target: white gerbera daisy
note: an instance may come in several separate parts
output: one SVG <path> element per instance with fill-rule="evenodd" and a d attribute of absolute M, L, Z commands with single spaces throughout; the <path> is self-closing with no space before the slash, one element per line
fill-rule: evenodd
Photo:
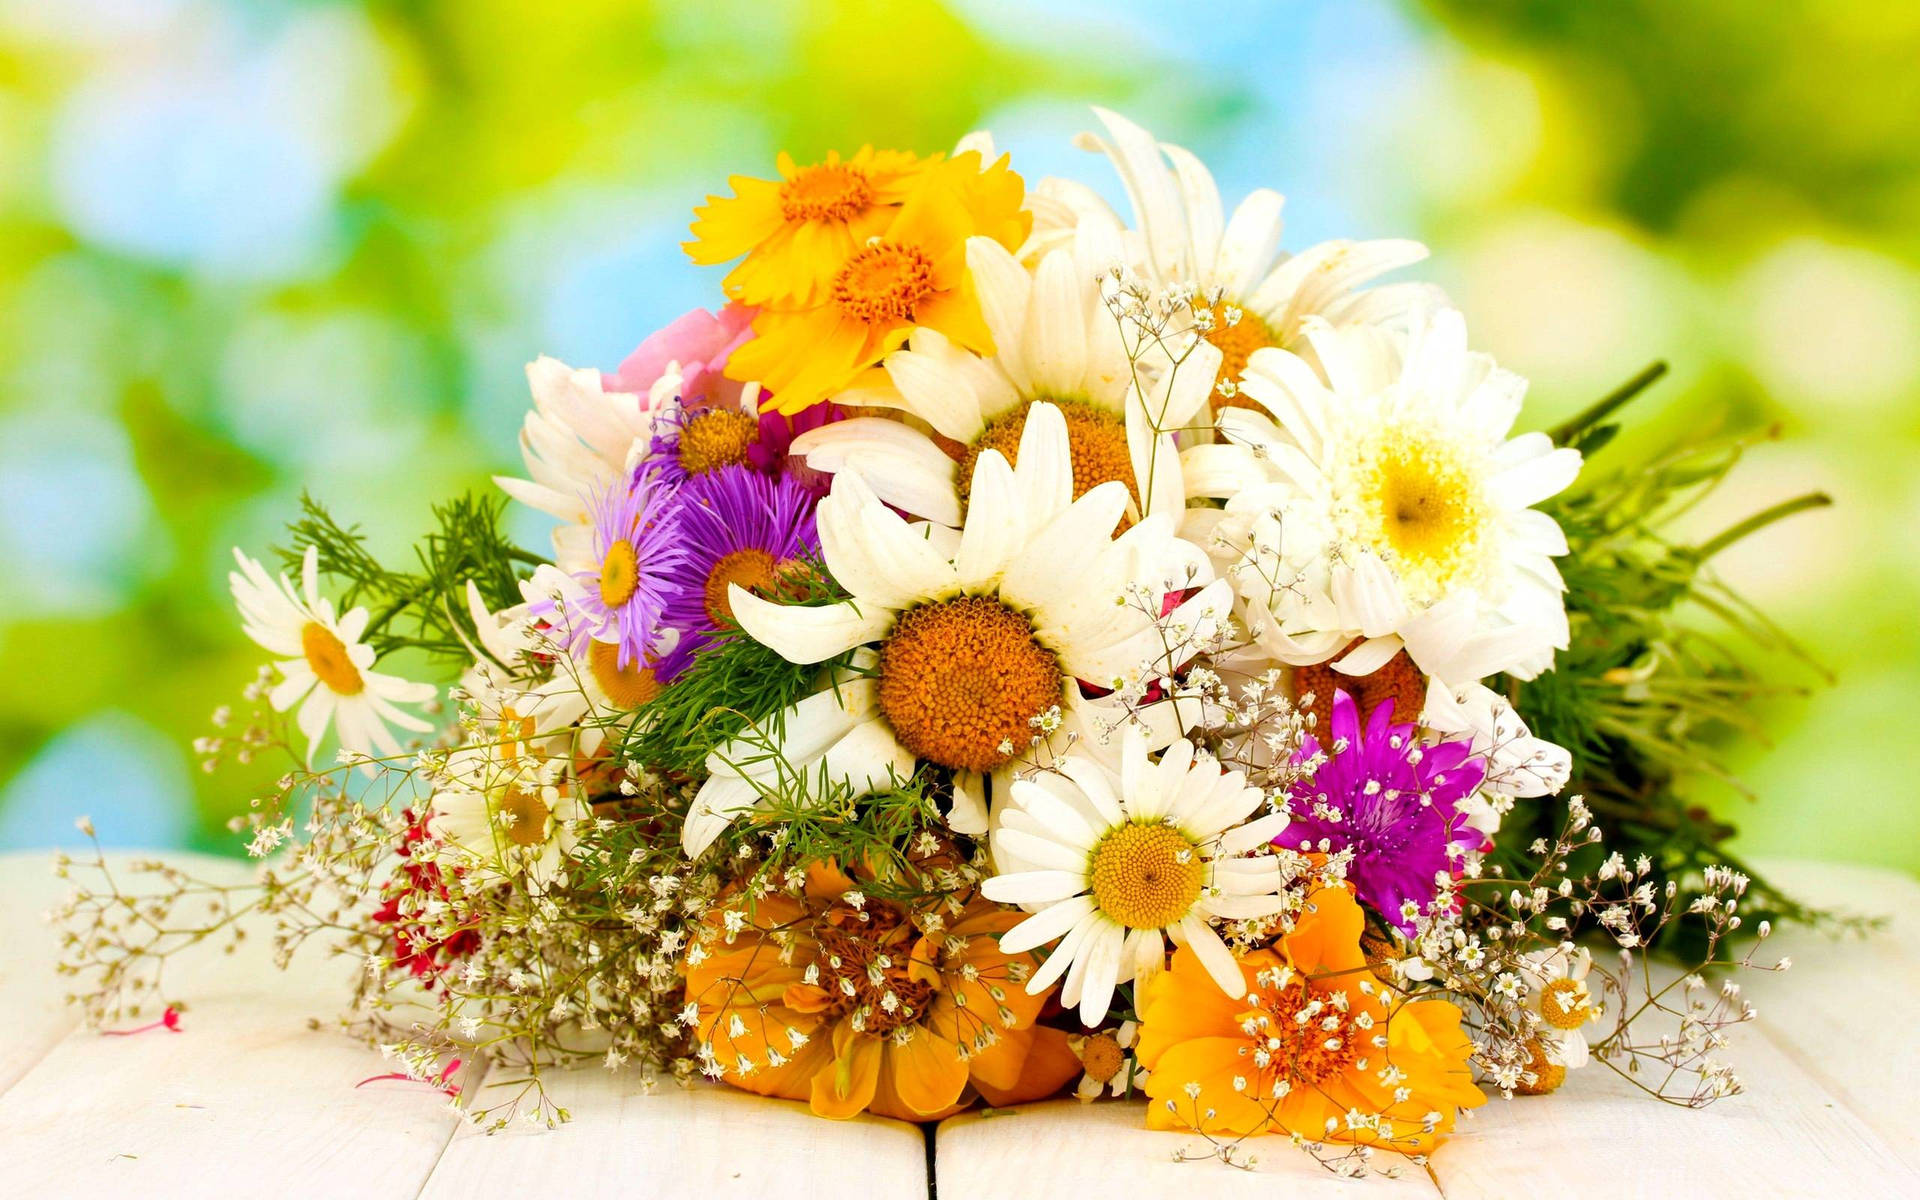
<path fill-rule="evenodd" d="M 797 437 L 792 448 L 817 469 L 858 471 L 881 499 L 911 514 L 958 527 L 974 463 L 990 448 L 1015 461 L 1028 414 L 1035 404 L 1052 404 L 1066 417 L 1075 497 L 1110 479 L 1128 485 L 1127 518 L 1162 512 L 1178 515 L 1187 502 L 1173 436 L 1204 411 L 1221 352 L 1209 345 L 1198 347 L 1180 372 L 1150 380 L 1132 367 L 1117 319 L 1105 307 L 1098 279 L 1120 256 L 1119 241 L 1087 225 L 1068 243 L 1045 254 L 1031 274 L 992 238 L 969 238 L 966 258 L 997 353 L 984 359 L 958 347 L 934 329 L 917 329 L 908 348 L 889 354 L 882 365 L 890 385 L 858 389 L 840 397 L 842 403 L 898 408 L 927 423 L 937 435 L 958 444 L 958 461 L 923 432 L 884 418 L 860 418 L 826 425 Z"/>
<path fill-rule="evenodd" d="M 1069 788 L 1043 786 L 1034 780 L 1017 780 L 990 843 L 996 860 L 1015 859 L 1034 868 L 995 875 L 982 884 L 983 895 L 1002 903 L 1026 905 L 1038 911 L 1002 936 L 1002 951 L 1017 954 L 1059 940 L 1027 987 L 1035 995 L 1063 978 L 1061 1002 L 1078 1008 L 1083 1025 L 1094 1028 L 1104 1018 L 1117 984 L 1151 979 L 1164 965 L 1168 940 L 1191 947 L 1225 993 L 1238 999 L 1246 987 L 1236 961 L 1208 922 L 1269 916 L 1282 910 L 1280 861 L 1272 855 L 1247 856 L 1283 832 L 1288 817 L 1275 813 L 1248 820 L 1265 802 L 1264 792 L 1180 738 L 1154 763 L 1142 734 L 1130 726 L 1124 736 L 1118 773 L 1088 757 L 1070 753 L 1058 765 Z"/>
<path fill-rule="evenodd" d="M 309 545 L 303 560 L 301 588 L 298 592 L 284 574 L 273 580 L 261 564 L 235 548 L 234 555 L 240 570 L 229 574 L 230 590 L 242 616 L 245 635 L 270 652 L 288 657 L 273 664 L 282 678 L 268 695 L 274 710 L 284 712 L 299 703 L 296 724 L 308 741 L 307 763 L 332 722 L 342 749 L 367 756 L 399 756 L 403 751 L 388 725 L 414 732 L 430 732 L 431 724 L 396 707 L 431 700 L 437 692 L 432 685 L 372 671 L 376 656 L 372 647 L 359 641 L 369 622 L 368 610 L 359 606 L 336 618 L 331 601 L 319 595 L 317 587 L 317 550 Z"/>
<path fill-rule="evenodd" d="M 1028 416 L 1016 469 L 995 449 L 979 456 L 963 529 L 910 524 L 880 500 L 857 472 L 842 471 L 816 514 L 826 569 L 852 599 L 818 607 L 776 604 L 733 585 L 729 598 L 743 631 L 795 663 L 818 663 L 861 648 L 855 668 L 870 677 L 841 682 L 787 709 L 769 724 L 777 739 L 757 731 L 718 749 L 683 829 L 688 854 L 698 855 L 736 815 L 756 805 L 776 780 L 823 769 L 834 779 L 870 789 L 910 774 L 917 759 L 953 769 L 961 798 L 949 820 L 961 833 L 986 831 L 980 776 L 1016 767 L 1052 724 L 1093 724 L 1075 679 L 1114 689 L 1170 672 L 1192 655 L 1227 612 L 1231 597 L 1197 549 L 1175 538 L 1170 516 L 1152 516 L 1113 537 L 1128 499 L 1124 485 L 1108 481 L 1073 501 L 1065 421 L 1051 404 L 1036 404 Z M 1164 620 L 1158 610 L 1163 594 L 1200 587 Z"/>
<path fill-rule="evenodd" d="M 1218 188 L 1205 166 L 1185 148 L 1157 142 L 1148 131 L 1110 111 L 1094 108 L 1110 139 L 1082 133 L 1077 144 L 1104 153 L 1112 162 L 1128 194 L 1144 247 L 1140 268 L 1155 287 L 1191 286 L 1211 308 L 1208 338 L 1224 352 L 1217 381 L 1229 385 L 1238 379 L 1253 351 L 1270 346 L 1297 349 L 1307 320 L 1316 317 L 1339 326 L 1382 322 L 1444 298 L 1431 284 L 1405 283 L 1362 290 L 1362 285 L 1382 274 L 1426 258 L 1427 248 L 1410 240 L 1327 241 L 1292 256 L 1281 249 L 1283 196 L 1267 188 L 1250 193 L 1227 220 Z M 1084 186 L 1052 181 L 1051 202 L 1068 212 L 1097 212 L 1106 206 Z M 1233 387 L 1224 386 L 1213 396 L 1216 409 L 1230 402 Z"/>
<path fill-rule="evenodd" d="M 1568 487 L 1581 467 L 1581 455 L 1536 432 L 1509 439 L 1525 382 L 1467 347 L 1464 320 L 1452 309 L 1416 315 L 1403 329 L 1309 327 L 1320 369 L 1286 351 L 1271 348 L 1255 354 L 1241 390 L 1266 411 L 1228 410 L 1220 420 L 1226 444 L 1194 447 L 1186 453 L 1189 485 L 1197 494 L 1227 497 L 1226 515 L 1213 525 L 1210 550 L 1233 560 L 1228 573 L 1245 604 L 1243 617 L 1263 648 L 1294 666 L 1329 661 L 1356 639 L 1361 643 L 1333 664 L 1350 675 L 1371 674 L 1404 647 L 1421 671 L 1452 686 L 1504 671 L 1528 679 L 1547 669 L 1568 638 L 1562 581 L 1552 559 L 1568 550 L 1555 520 L 1530 507 Z"/>
<path fill-rule="evenodd" d="M 577 369 L 544 355 L 526 367 L 535 405 L 523 422 L 520 443 L 530 480 L 498 476 L 493 481 L 512 497 L 563 522 L 553 532 L 556 559 L 565 570 L 598 565 L 592 558 L 592 499 L 626 483 L 633 467 L 651 448 L 657 412 L 679 387 L 679 374 L 671 371 L 655 384 L 651 397 L 604 390 L 602 373 L 592 368 Z"/>
<path fill-rule="evenodd" d="M 572 780 L 565 778 L 566 758 L 544 757 L 510 737 L 500 742 L 467 747 L 451 753 L 430 799 L 429 831 L 455 854 L 461 867 L 489 879 L 522 876 L 535 886 L 547 886 L 562 878 L 570 851 L 577 842 L 579 825 L 592 816 Z"/>

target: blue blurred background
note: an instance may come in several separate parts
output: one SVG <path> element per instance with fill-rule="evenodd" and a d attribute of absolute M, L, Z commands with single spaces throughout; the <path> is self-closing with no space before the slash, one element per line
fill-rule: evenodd
<path fill-rule="evenodd" d="M 1029 178 L 1071 172 L 1114 194 L 1104 163 L 1069 147 L 1091 101 L 1113 106 L 1202 154 L 1231 198 L 1262 184 L 1285 191 L 1292 247 L 1330 236 L 1420 235 L 1437 248 L 1428 274 L 1453 291 L 1485 347 L 1534 380 L 1532 422 L 1564 416 L 1658 356 L 1676 368 L 1640 414 L 1657 427 L 1780 427 L 1698 520 L 1698 532 L 1813 486 L 1840 501 L 1729 552 L 1720 566 L 1841 676 L 1841 686 L 1772 714 L 1779 744 L 1738 756 L 1759 805 L 1716 787 L 1700 794 L 1743 826 L 1745 849 L 1920 866 L 1920 800 L 1901 751 L 1920 703 L 1920 546 L 1910 530 L 1920 517 L 1920 340 L 1920 7 L 1853 0 L 1619 0 L 1602 6 L 1541 0 L 1216 0 L 1211 5 L 1015 0 L 524 4 L 522 0 L 0 0 L 0 647 L 0 848 L 71 841 L 74 816 L 90 812 L 112 843 L 233 850 L 223 822 L 247 797 L 240 775 L 201 776 L 187 746 L 260 660 L 238 633 L 223 586 L 231 544 L 264 549 L 307 488 L 397 552 L 425 525 L 429 502 L 513 463 L 526 360 L 541 352 L 609 368 L 657 324 L 715 298 L 716 277 L 687 266 L 678 249 L 691 206 L 733 172 L 764 174 L 779 148 L 804 158 L 870 141 L 927 151 L 986 126 Z"/>

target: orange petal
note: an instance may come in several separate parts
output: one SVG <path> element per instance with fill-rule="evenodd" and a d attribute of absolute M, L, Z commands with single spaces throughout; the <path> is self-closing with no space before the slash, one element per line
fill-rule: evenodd
<path fill-rule="evenodd" d="M 1034 1101 L 1054 1095 L 1071 1079 L 1082 1072 L 1081 1064 L 1068 1045 L 1067 1035 L 1062 1031 L 1048 1027 L 1039 1027 L 1031 1030 L 1031 1040 L 1017 1080 L 1010 1088 L 998 1088 L 975 1074 L 973 1081 L 975 1088 L 990 1105 L 1004 1106 Z"/>
<path fill-rule="evenodd" d="M 812 1077 L 810 1092 L 810 1108 L 816 1115 L 836 1119 L 846 1119 L 866 1109 L 873 1099 L 880 1074 L 882 1043 L 880 1039 L 853 1031 L 849 1023 L 843 1021 L 835 1026 L 832 1037 L 833 1057 L 826 1067 Z"/>
<path fill-rule="evenodd" d="M 924 1028 L 916 1030 L 911 1039 L 903 1043 L 887 1039 L 884 1043 L 880 1088 L 873 1107 L 875 1112 L 910 1120 L 928 1120 L 949 1115 L 958 1108 L 958 1101 L 968 1081 L 969 1070 L 954 1044 Z M 894 1100 L 901 1106 L 893 1111 Z"/>

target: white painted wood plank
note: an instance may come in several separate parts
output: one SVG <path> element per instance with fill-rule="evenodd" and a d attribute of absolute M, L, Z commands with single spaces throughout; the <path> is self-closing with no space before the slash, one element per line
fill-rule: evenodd
<path fill-rule="evenodd" d="M 868 1116 L 840 1123 L 815 1117 L 800 1103 L 762 1098 L 704 1082 L 685 1089 L 665 1081 L 649 1095 L 641 1091 L 636 1073 L 582 1068 L 549 1076 L 549 1091 L 574 1117 L 555 1131 L 517 1127 L 491 1136 L 468 1125 L 456 1135 L 422 1194 L 422 1200 L 465 1200 L 482 1195 L 614 1194 L 646 1200 L 773 1200 L 830 1196 L 836 1200 L 918 1200 L 928 1194 L 925 1139 L 918 1126 Z M 981 1198 L 1012 1194 L 1003 1190 L 976 1194 Z"/>
<path fill-rule="evenodd" d="M 442 1097 L 424 1085 L 378 1084 L 356 1091 L 355 1082 L 389 1069 L 377 1054 L 330 1029 L 309 1031 L 308 1017 L 329 1021 L 345 994 L 347 963 L 314 958 L 285 973 L 272 969 L 263 929 L 232 957 L 205 946 L 182 958 L 168 976 L 175 992 L 191 1002 L 180 1033 L 154 1032 L 126 1038 L 75 1029 L 0 1096 L 0 1156 L 8 1195 L 125 1195 L 203 1198 L 211 1194 L 270 1191 L 278 1197 L 413 1198 L 458 1124 Z"/>
<path fill-rule="evenodd" d="M 77 1016 L 63 1001 L 65 979 L 56 975 L 57 942 L 41 916 L 67 895 L 73 885 L 53 875 L 53 852 L 0 854 L 0 1094 L 43 1058 L 50 1048 L 79 1024 Z"/>
<path fill-rule="evenodd" d="M 1418 1168 L 1406 1166 L 1415 1178 L 1350 1180 L 1335 1177 L 1282 1137 L 1260 1137 L 1246 1144 L 1258 1161 L 1252 1171 L 1209 1158 L 1210 1144 L 1198 1135 L 1147 1130 L 1145 1101 L 1109 1100 L 1091 1103 L 1065 1099 L 1020 1106 L 985 1115 L 975 1111 L 944 1120 L 936 1134 L 936 1176 L 940 1195 L 953 1198 L 1060 1197 L 1100 1194 L 1123 1196 L 1202 1196 L 1210 1200 L 1271 1200 L 1275 1197 L 1431 1196 L 1433 1191 Z M 1175 1161 L 1181 1150 L 1192 1156 L 1190 1161 Z"/>

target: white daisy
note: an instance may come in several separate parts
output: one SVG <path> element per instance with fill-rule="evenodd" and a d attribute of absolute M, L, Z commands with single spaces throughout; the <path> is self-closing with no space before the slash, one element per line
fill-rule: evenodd
<path fill-rule="evenodd" d="M 670 371 L 655 384 L 650 397 L 604 390 L 602 373 L 592 368 L 577 369 L 544 355 L 526 367 L 535 407 L 526 414 L 519 440 L 530 479 L 496 476 L 493 481 L 514 498 L 563 522 L 553 531 L 556 559 L 566 570 L 592 565 L 590 500 L 624 484 L 632 469 L 651 447 L 657 410 L 678 391 L 678 371 Z"/>
<path fill-rule="evenodd" d="M 1602 1017 L 1602 1008 L 1585 983 L 1591 969 L 1591 953 L 1584 947 L 1573 947 L 1569 942 L 1551 951 L 1541 951 L 1522 956 L 1521 972 L 1528 991 L 1528 1008 L 1541 1019 L 1538 1032 L 1550 1062 L 1569 1070 L 1585 1066 L 1590 1056 L 1584 1027 Z"/>
<path fill-rule="evenodd" d="M 1014 767 L 1052 724 L 1092 723 L 1075 679 L 1114 689 L 1177 668 L 1225 616 L 1230 598 L 1198 550 L 1174 537 L 1171 517 L 1152 516 L 1113 537 L 1128 499 L 1124 484 L 1108 481 L 1073 501 L 1065 420 L 1053 405 L 1036 404 L 1029 414 L 1015 468 L 995 449 L 979 456 L 963 529 L 910 524 L 879 499 L 858 472 L 842 471 L 816 513 L 825 566 L 852 599 L 820 607 L 775 604 L 736 586 L 728 590 L 734 613 L 745 632 L 795 663 L 817 663 L 863 648 L 854 669 L 868 676 L 823 689 L 768 722 L 777 738 L 759 730 L 718 749 L 684 827 L 683 844 L 695 856 L 737 815 L 758 803 L 776 781 L 820 770 L 863 789 L 910 774 L 917 759 L 952 769 L 962 798 L 949 820 L 960 832 L 985 832 L 981 775 Z M 1200 587 L 1165 620 L 1158 615 L 1162 595 Z"/>
<path fill-rule="evenodd" d="M 1564 536 L 1552 518 L 1530 507 L 1568 487 L 1581 467 L 1580 454 L 1535 432 L 1508 439 L 1524 393 L 1524 381 L 1468 348 L 1460 314 L 1441 310 L 1416 316 L 1403 328 L 1335 328 L 1315 322 L 1307 331 L 1321 368 L 1283 349 L 1257 352 L 1241 389 L 1266 411 L 1229 410 L 1220 417 L 1225 445 L 1197 446 L 1186 452 L 1190 490 L 1227 498 L 1225 515 L 1213 524 L 1211 550 L 1234 560 L 1227 571 L 1243 601 L 1246 624 L 1269 654 L 1294 666 L 1325 662 L 1359 639 L 1334 667 L 1355 676 L 1372 673 L 1404 647 L 1422 672 L 1454 686 L 1504 671 L 1528 679 L 1546 670 L 1569 637 L 1561 578 L 1551 559 L 1568 551 Z"/>
<path fill-rule="evenodd" d="M 931 329 L 915 329 L 908 347 L 888 355 L 882 364 L 888 384 L 842 394 L 843 404 L 897 408 L 923 421 L 940 437 L 957 444 L 958 461 L 925 433 L 886 418 L 858 418 L 826 425 L 797 437 L 793 448 L 818 470 L 857 470 L 881 499 L 912 514 L 958 527 L 973 464 L 989 448 L 1015 460 L 1025 423 L 1034 404 L 1051 403 L 1066 417 L 1075 497 L 1110 479 L 1127 484 L 1129 520 L 1153 513 L 1181 514 L 1187 500 L 1173 437 L 1204 411 L 1221 352 L 1209 345 L 1198 346 L 1182 371 L 1151 379 L 1133 367 L 1117 321 L 1102 301 L 1099 276 L 1120 258 L 1119 242 L 1088 225 L 1066 244 L 1045 254 L 1031 273 L 995 240 L 969 238 L 966 259 L 996 351 L 993 357 L 977 357 Z"/>
<path fill-rule="evenodd" d="M 429 806 L 428 831 L 452 851 L 462 867 L 488 879 L 522 877 L 535 886 L 546 887 L 562 878 L 571 848 L 577 844 L 579 825 L 592 817 L 574 782 L 564 776 L 568 759 L 532 753 L 524 743 L 510 740 L 501 743 L 471 746 L 453 752 L 436 782 Z"/>
<path fill-rule="evenodd" d="M 368 626 L 369 611 L 359 606 L 336 618 L 332 603 L 317 592 L 317 549 L 309 546 L 303 561 L 301 590 L 297 591 L 285 575 L 271 579 L 262 565 L 235 548 L 238 571 L 229 573 L 230 590 L 241 613 L 245 635 L 270 652 L 288 657 L 273 664 L 282 678 L 268 695 L 274 710 L 284 712 L 299 703 L 296 724 L 308 741 L 307 760 L 311 764 L 316 747 L 332 722 L 342 749 L 370 757 L 401 755 L 402 749 L 388 725 L 414 732 L 429 732 L 433 726 L 395 706 L 427 702 L 437 694 L 434 686 L 372 671 L 375 660 L 373 647 L 358 641 Z"/>
<path fill-rule="evenodd" d="M 1083 1074 L 1072 1095 L 1084 1102 L 1098 1099 L 1103 1093 L 1117 1096 L 1129 1095 L 1142 1090 L 1150 1075 L 1132 1053 L 1138 1034 L 1137 1021 L 1125 1020 L 1112 1030 L 1070 1036 L 1067 1044 L 1082 1064 Z"/>
<path fill-rule="evenodd" d="M 981 885 L 988 899 L 1037 909 L 1000 939 L 1004 953 L 1020 953 L 1059 940 L 1027 987 L 1035 995 L 1062 979 L 1061 1003 L 1078 1006 L 1082 1023 L 1093 1028 L 1105 1017 L 1117 984 L 1148 981 L 1164 966 L 1168 940 L 1191 947 L 1225 993 L 1238 999 L 1246 989 L 1238 964 L 1209 922 L 1270 916 L 1282 910 L 1280 862 L 1272 855 L 1248 856 L 1269 844 L 1288 824 L 1285 814 L 1271 813 L 1248 821 L 1264 804 L 1265 792 L 1179 739 L 1152 763 L 1144 735 L 1130 726 L 1124 735 L 1118 772 L 1084 755 L 1068 754 L 1057 767 L 1068 788 L 1018 779 L 990 842 L 1000 872 Z M 1005 862 L 1016 859 L 1032 867 L 1008 872 Z"/>
<path fill-rule="evenodd" d="M 1140 269 L 1157 289 L 1186 284 L 1211 305 L 1212 327 L 1207 337 L 1225 353 L 1218 379 L 1229 384 L 1238 378 L 1254 350 L 1273 345 L 1297 350 L 1306 321 L 1316 317 L 1339 326 L 1382 322 L 1444 298 L 1431 284 L 1405 283 L 1362 290 L 1362 285 L 1382 274 L 1426 258 L 1426 247 L 1409 240 L 1327 241 L 1292 256 L 1281 249 L 1283 196 L 1266 188 L 1250 193 L 1227 219 L 1217 186 L 1205 166 L 1185 148 L 1157 142 L 1147 130 L 1106 109 L 1094 108 L 1109 137 L 1082 133 L 1077 144 L 1105 154 L 1112 162 L 1130 199 L 1143 247 Z M 1100 211 L 1106 205 L 1082 185 L 1049 181 L 1048 205 L 1069 214 Z M 1215 396 L 1216 408 L 1231 399 L 1230 385 Z"/>

